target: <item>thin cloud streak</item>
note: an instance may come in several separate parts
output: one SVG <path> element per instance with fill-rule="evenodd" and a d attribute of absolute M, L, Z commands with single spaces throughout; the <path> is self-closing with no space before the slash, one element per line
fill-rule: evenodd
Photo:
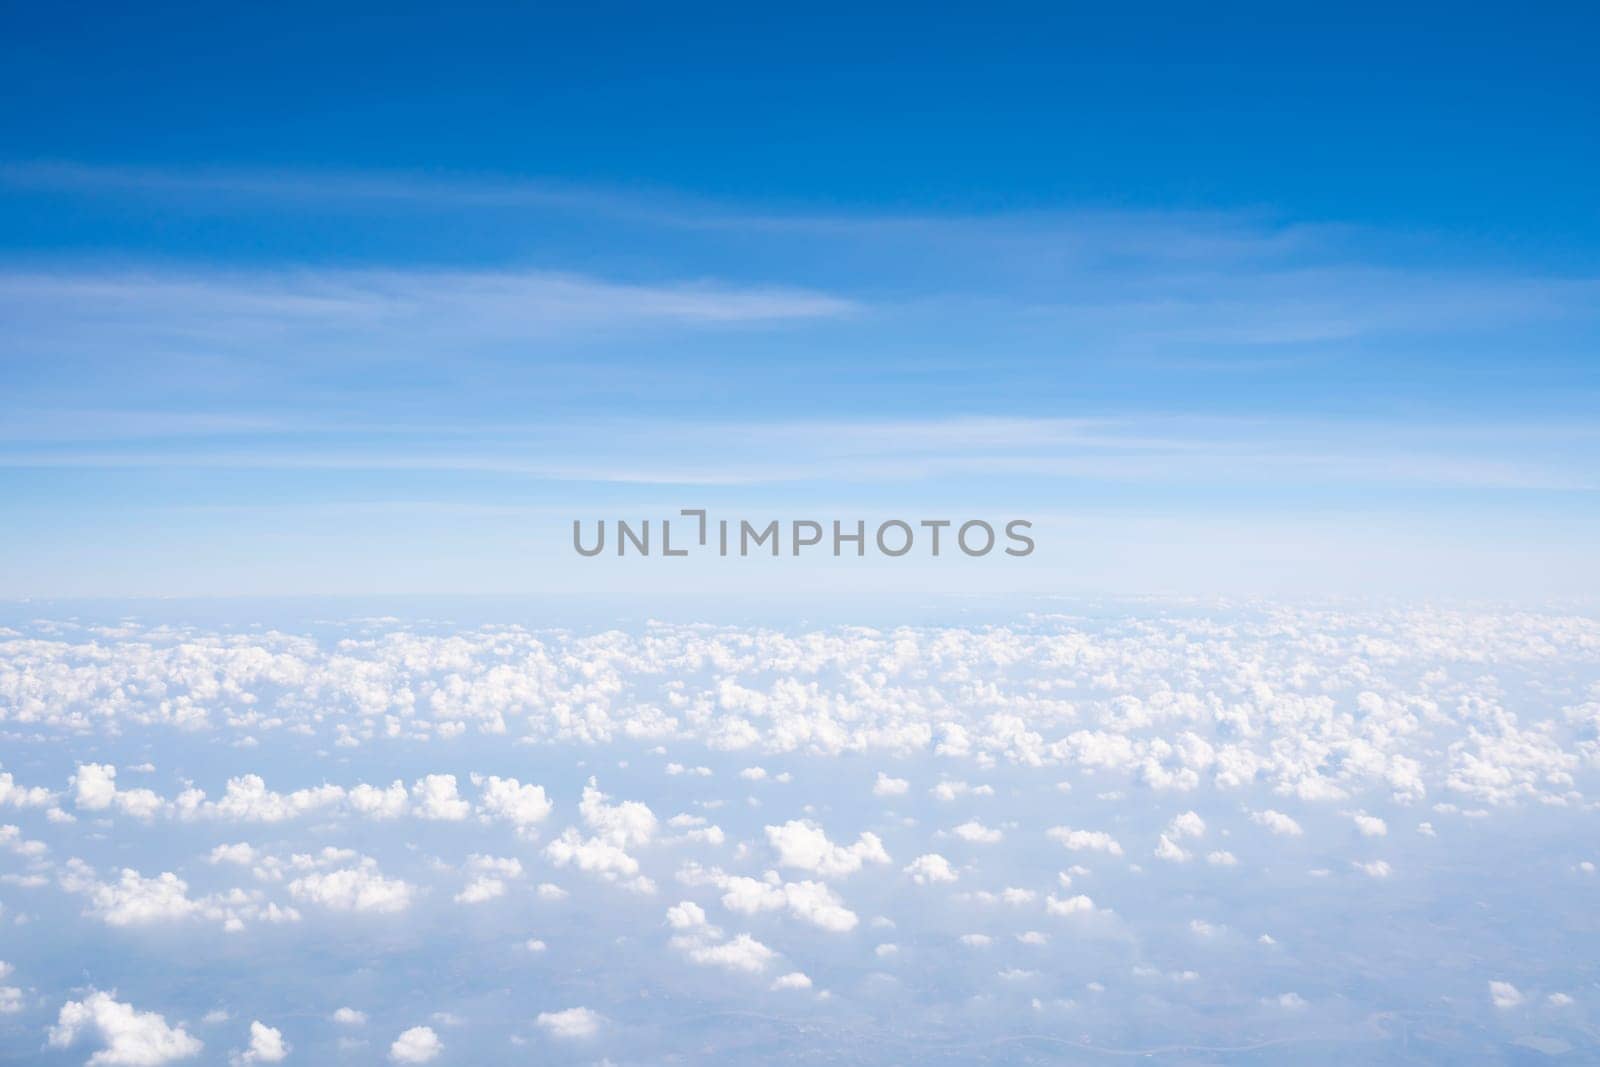
<path fill-rule="evenodd" d="M 95 451 L 72 447 L 0 450 L 0 466 L 16 469 L 163 469 L 469 472 L 565 483 L 751 487 L 819 483 L 1088 481 L 1184 486 L 1412 488 L 1589 492 L 1600 486 L 1591 475 L 1595 433 L 1588 427 L 1473 426 L 1237 420 L 1149 416 L 1083 420 L 982 418 L 845 422 L 829 420 L 774 423 L 567 422 L 490 441 L 492 431 L 450 438 L 448 430 L 418 428 L 380 446 L 328 438 L 298 449 L 291 433 L 250 446 Z"/>
<path fill-rule="evenodd" d="M 372 342 L 371 331 L 400 330 L 438 337 L 535 336 L 573 328 L 620 328 L 635 325 L 718 326 L 835 317 L 851 313 L 857 305 L 845 299 L 795 288 L 746 286 L 707 282 L 649 285 L 616 283 L 570 274 L 531 271 L 315 270 L 195 273 L 142 271 L 0 272 L 0 305 L 14 324 L 53 334 L 104 334 L 108 329 L 196 339 L 210 337 L 235 343 L 255 338 L 283 337 L 296 331 L 324 330 L 323 340 L 339 339 L 338 330 L 363 331 L 346 343 Z"/>

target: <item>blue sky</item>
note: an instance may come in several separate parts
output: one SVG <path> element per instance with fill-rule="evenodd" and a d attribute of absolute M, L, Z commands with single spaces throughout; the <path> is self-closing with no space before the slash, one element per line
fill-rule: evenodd
<path fill-rule="evenodd" d="M 1593 11 L 1249 7 L 808 9 L 804 20 L 735 9 L 276 6 L 3 9 L 0 48 L 0 1061 L 35 1065 L 914 1062 L 1522 1062 L 1595 1050 L 1593 782 L 1600 764 L 1600 236 Z M 677 517 L 683 507 L 738 521 L 1031 520 L 1032 556 L 579 558 L 570 523 Z"/>
<path fill-rule="evenodd" d="M 772 585 L 1218 592 L 1388 590 L 1497 595 L 1594 594 L 1599 221 L 1585 178 L 1595 170 L 1595 76 L 1584 61 L 1593 15 L 1547 11 L 1517 24 L 1467 13 L 1298 18 L 1238 7 L 1196 20 L 1005 9 L 973 22 L 916 12 L 828 15 L 782 27 L 746 12 L 335 14 L 280 6 L 266 13 L 8 14 L 0 168 L 0 488 L 15 505 L 1 537 L 0 595 L 439 593 Z M 570 567 L 564 528 L 573 516 L 644 515 L 696 504 L 765 515 L 1028 515 L 1048 532 L 1031 568 L 684 570 Z"/>

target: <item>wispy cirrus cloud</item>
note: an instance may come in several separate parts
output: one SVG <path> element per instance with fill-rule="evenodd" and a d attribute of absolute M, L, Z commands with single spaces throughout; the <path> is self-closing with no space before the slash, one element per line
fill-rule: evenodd
<path fill-rule="evenodd" d="M 231 339 L 357 329 L 375 350 L 386 331 L 464 338 L 541 336 L 576 329 L 745 324 L 839 316 L 854 310 L 853 302 L 824 293 L 792 288 L 745 286 L 708 281 L 661 284 L 626 284 L 566 273 L 506 270 L 481 271 L 292 269 L 283 270 L 180 272 L 133 269 L 112 271 L 12 272 L 0 274 L 0 305 L 14 325 L 59 335 L 110 330 L 202 339 Z"/>
<path fill-rule="evenodd" d="M 916 337 L 929 355 L 968 337 L 999 365 L 1036 358 L 1041 346 L 1094 359 L 1244 371 L 1294 360 L 1362 362 L 1371 344 L 1405 348 L 1419 340 L 1452 338 L 1473 349 L 1538 323 L 1593 330 L 1600 280 L 1584 273 L 1533 270 L 1474 251 L 1454 254 L 1431 237 L 1344 222 L 1293 218 L 1268 210 L 1158 210 L 1093 206 L 989 212 L 895 212 L 742 205 L 664 190 L 620 190 L 515 176 L 201 167 L 161 168 L 50 161 L 0 162 L 0 186 L 115 203 L 134 200 L 186 222 L 196 213 L 252 242 L 253 268 L 180 267 L 140 265 L 107 269 L 82 261 L 0 275 L 0 301 L 40 304 L 20 321 L 45 328 L 64 300 L 78 328 L 121 320 L 128 302 L 142 306 L 142 323 L 176 336 L 203 334 L 217 319 L 236 343 L 261 331 L 402 327 L 407 347 L 448 338 L 545 337 L 558 330 L 618 330 L 630 325 L 827 321 L 870 306 L 889 322 L 873 341 Z M 312 256 L 271 252 L 284 231 L 315 237 L 331 211 L 354 241 L 300 243 Z M 298 340 L 331 349 L 335 338 L 306 335 Z M 381 236 L 380 253 L 361 243 L 362 233 Z M 468 263 L 464 269 L 441 271 L 428 263 Z"/>
<path fill-rule="evenodd" d="M 455 472 L 570 483 L 746 487 L 833 483 L 914 483 L 946 487 L 1008 484 L 1018 489 L 1050 483 L 1107 482 L 1146 486 L 1317 487 L 1590 491 L 1600 487 L 1591 473 L 1600 435 L 1586 423 L 1479 424 L 1196 417 L 1153 412 L 1093 418 L 956 417 L 928 419 L 793 419 L 780 421 L 652 419 L 566 419 L 530 427 L 433 423 L 379 425 L 217 414 L 167 433 L 156 415 L 100 413 L 101 435 L 74 441 L 71 427 L 84 421 L 82 413 L 66 413 L 60 429 L 42 420 L 27 435 L 0 436 L 0 468 L 201 469 L 250 471 Z"/>
<path fill-rule="evenodd" d="M 488 516 L 575 500 L 703 499 L 783 508 L 895 501 L 940 513 L 998 500 L 1025 501 L 1032 516 L 1096 506 L 1138 514 L 1276 515 L 1297 507 L 1371 507 L 1392 517 L 1417 509 L 1465 537 L 1510 514 L 1501 491 L 1543 490 L 1550 541 L 1586 538 L 1600 461 L 1591 423 L 1600 284 L 1578 264 L 1561 271 L 1435 237 L 1257 211 L 1120 210 L 1085 205 L 986 213 L 720 202 L 662 191 L 599 189 L 516 177 L 0 163 L 0 186 L 48 213 L 70 203 L 108 224 L 86 234 L 22 234 L 0 262 L 0 485 L 27 502 L 11 543 L 59 558 L 57 587 L 78 588 L 88 538 L 166 544 L 149 517 L 248 508 L 298 530 L 310 510 L 407 504 Z M 1391 534 L 1335 524 L 1325 532 L 1324 560 L 1355 537 L 1384 548 Z M 340 544 L 365 560 L 387 528 L 360 538 L 339 527 L 309 552 Z M 1160 544 L 1185 566 L 1195 553 L 1192 523 Z M 447 530 L 459 555 L 491 565 L 481 542 Z M 1121 527 L 1106 548 L 1128 556 Z M 1232 526 L 1213 542 L 1248 543 Z M 520 546 L 495 567 L 516 569 Z"/>

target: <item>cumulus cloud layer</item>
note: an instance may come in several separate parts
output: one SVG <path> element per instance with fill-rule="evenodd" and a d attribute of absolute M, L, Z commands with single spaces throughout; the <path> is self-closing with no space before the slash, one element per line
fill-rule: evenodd
<path fill-rule="evenodd" d="M 1415 612 L 1373 616 L 1282 612 L 1220 627 L 1198 620 L 1089 632 L 1046 620 L 990 630 L 853 630 L 805 635 L 658 626 L 646 634 L 570 635 L 501 628 L 437 636 L 400 630 L 326 644 L 286 632 L 226 635 L 180 629 L 121 627 L 113 636 L 69 627 L 0 639 L 0 720 L 21 728 L 96 730 L 139 725 L 241 731 L 329 730 L 334 744 L 354 746 L 392 738 L 452 737 L 463 730 L 592 744 L 623 740 L 692 742 L 713 749 L 823 754 L 932 752 L 974 761 L 1124 770 L 1157 791 L 1190 792 L 1204 780 L 1224 789 L 1265 782 L 1284 795 L 1320 801 L 1375 788 L 1411 799 L 1443 795 L 1486 804 L 1559 796 L 1572 773 L 1592 759 L 1593 705 L 1580 698 L 1543 727 L 1502 706 L 1496 691 L 1473 688 L 1472 665 L 1528 666 L 1592 656 L 1600 638 L 1595 621 L 1579 617 Z M 384 782 L 273 793 L 245 774 L 215 800 L 168 798 L 121 786 L 113 767 L 87 760 L 67 784 L 78 809 L 151 816 L 173 803 L 188 813 L 282 821 L 341 803 L 372 814 L 454 821 L 473 812 L 454 774 L 420 776 L 403 796 Z M 529 829 L 548 817 L 548 799 L 516 779 L 484 779 L 479 811 Z M 904 779 L 882 773 L 874 786 L 881 796 L 897 796 Z"/>
<path fill-rule="evenodd" d="M 292 631 L 45 620 L 0 631 L 0 916 L 9 944 L 0 977 L 0 1051 L 81 1048 L 94 1065 L 161 1063 L 212 1054 L 239 1064 L 383 1057 L 398 1063 L 505 1058 L 508 1045 L 620 1060 L 657 1058 L 675 1036 L 662 1017 L 804 1020 L 811 1037 L 840 1033 L 845 1011 L 866 1034 L 906 1034 L 1040 1033 L 1133 1053 L 1113 1024 L 1209 1048 L 1323 1032 L 1341 1004 L 1384 1013 L 1422 989 L 1430 1006 L 1486 1004 L 1507 1033 L 1541 1027 L 1580 1050 L 1591 1007 L 1577 957 L 1528 968 L 1515 950 L 1524 924 L 1573 924 L 1598 870 L 1584 833 L 1600 758 L 1600 625 L 1581 615 L 1420 610 L 1359 613 L 1273 606 L 1223 616 L 1176 612 L 1099 621 L 1031 614 L 990 626 L 786 630 L 662 624 L 591 633 L 359 620 Z M 1460 948 L 1398 945 L 1384 922 L 1401 900 L 1432 899 L 1481 965 L 1407 974 Z M 178 1004 L 164 985 L 134 981 L 169 964 L 220 976 L 213 1001 Z M 326 960 L 304 997 L 287 996 L 283 970 L 240 978 L 245 960 Z M 62 985 L 52 945 L 95 944 Z M 1478 909 L 1511 899 L 1527 902 L 1482 929 Z M 729 1030 L 713 1023 L 698 1036 L 727 1055 Z"/>

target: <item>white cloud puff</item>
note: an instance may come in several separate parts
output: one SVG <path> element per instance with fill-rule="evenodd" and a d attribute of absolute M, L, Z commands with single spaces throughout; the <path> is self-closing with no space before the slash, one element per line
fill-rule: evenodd
<path fill-rule="evenodd" d="M 949 802 L 966 795 L 979 796 L 992 796 L 994 792 L 993 787 L 986 785 L 972 786 L 968 782 L 960 780 L 945 780 L 934 786 L 930 792 L 939 800 Z"/>
<path fill-rule="evenodd" d="M 327 784 L 281 794 L 269 789 L 261 776 L 256 774 L 246 774 L 227 780 L 222 798 L 214 802 L 204 802 L 200 793 L 196 790 L 180 800 L 180 812 L 187 815 L 231 821 L 275 823 L 297 818 L 332 807 L 344 800 L 345 792 L 341 787 Z"/>
<path fill-rule="evenodd" d="M 0 806 L 10 806 L 20 808 L 31 808 L 44 807 L 53 803 L 56 795 L 43 787 L 22 787 L 17 784 L 12 774 L 8 772 L 0 772 Z"/>
<path fill-rule="evenodd" d="M 284 1039 L 281 1031 L 257 1021 L 252 1021 L 250 1028 L 250 1039 L 248 1047 L 244 1052 L 232 1058 L 235 1064 L 277 1063 L 283 1061 L 293 1049 Z"/>
<path fill-rule="evenodd" d="M 684 901 L 668 908 L 666 917 L 669 925 L 674 929 L 681 930 L 693 929 L 706 926 L 707 920 L 706 914 L 703 908 L 691 901 Z"/>
<path fill-rule="evenodd" d="M 1386 822 L 1381 818 L 1362 813 L 1358 813 L 1352 816 L 1359 833 L 1363 836 L 1372 837 L 1384 836 L 1389 832 Z"/>
<path fill-rule="evenodd" d="M 544 854 L 557 867 L 575 866 L 580 870 L 623 885 L 638 892 L 653 892 L 654 886 L 651 880 L 641 876 L 638 861 L 617 844 L 599 837 L 585 839 L 577 829 L 568 828 L 561 836 L 547 845 Z"/>
<path fill-rule="evenodd" d="M 481 876 L 472 881 L 452 898 L 458 903 L 469 904 L 483 903 L 503 896 L 507 890 L 503 879 L 485 876 Z"/>
<path fill-rule="evenodd" d="M 723 890 L 722 904 L 730 910 L 745 914 L 785 910 L 795 918 L 831 932 L 842 933 L 855 929 L 859 917 L 844 905 L 840 897 L 825 883 L 809 880 L 785 882 L 773 871 L 762 880 L 746 876 L 729 876 L 716 869 L 700 873 L 691 868 L 680 874 L 680 878 L 715 885 Z"/>
<path fill-rule="evenodd" d="M 100 811 L 109 808 L 114 801 L 116 793 L 116 768 L 111 764 L 80 764 L 69 782 L 74 789 L 74 802 L 79 809 L 89 811 Z"/>
<path fill-rule="evenodd" d="M 1193 857 L 1189 852 L 1181 847 L 1170 837 L 1166 834 L 1160 834 L 1154 854 L 1158 858 L 1170 862 L 1186 862 Z"/>
<path fill-rule="evenodd" d="M 182 919 L 195 913 L 200 906 L 187 897 L 187 883 L 169 871 L 152 878 L 145 878 L 133 869 L 122 869 L 117 882 L 97 885 L 91 892 L 92 912 L 108 924 L 115 926 L 127 926 Z"/>
<path fill-rule="evenodd" d="M 574 1007 L 553 1012 L 542 1012 L 537 1015 L 536 1022 L 538 1026 L 553 1037 L 566 1040 L 576 1040 L 589 1038 L 597 1034 L 603 1021 L 599 1014 L 585 1007 Z"/>
<path fill-rule="evenodd" d="M 1206 831 L 1206 825 L 1203 819 L 1195 812 L 1191 810 L 1177 816 L 1169 823 L 1168 834 L 1174 838 L 1191 837 L 1202 837 Z"/>
<path fill-rule="evenodd" d="M 545 857 L 559 867 L 572 865 L 583 871 L 623 885 L 636 892 L 649 893 L 655 890 L 654 881 L 639 874 L 639 863 L 626 849 L 650 843 L 657 833 L 658 819 L 644 803 L 629 801 L 611 805 L 592 777 L 584 788 L 579 807 L 581 818 L 594 834 L 587 838 L 575 828 L 569 827 L 545 848 Z"/>
<path fill-rule="evenodd" d="M 347 798 L 352 809 L 369 818 L 384 820 L 399 818 L 409 810 L 409 796 L 403 781 L 395 780 L 387 787 L 378 787 L 365 783 L 360 783 L 348 791 Z"/>
<path fill-rule="evenodd" d="M 1119 842 L 1106 832 L 1081 830 L 1058 826 L 1047 830 L 1047 836 L 1073 851 L 1098 851 L 1114 856 L 1123 856 L 1123 849 Z"/>
<path fill-rule="evenodd" d="M 393 913 L 405 910 L 411 905 L 414 888 L 402 880 L 385 878 L 380 874 L 374 861 L 367 859 L 357 865 L 332 871 L 311 873 L 291 881 L 287 889 L 296 899 L 320 905 L 331 910 L 379 913 Z"/>
<path fill-rule="evenodd" d="M 595 779 L 591 778 L 583 791 L 579 809 L 585 824 L 599 837 L 624 848 L 648 844 L 656 833 L 658 821 L 651 809 L 641 802 L 631 801 L 609 804 L 608 797 L 597 788 Z"/>
<path fill-rule="evenodd" d="M 892 777 L 880 771 L 877 775 L 873 788 L 874 795 L 882 797 L 903 796 L 909 791 L 910 785 L 909 780 Z"/>
<path fill-rule="evenodd" d="M 486 777 L 473 776 L 480 789 L 480 804 L 487 817 L 501 819 L 526 832 L 531 830 L 546 819 L 554 808 L 542 787 L 535 785 L 524 785 L 514 778 L 503 778 L 491 775 Z"/>
<path fill-rule="evenodd" d="M 467 818 L 471 811 L 471 805 L 459 795 L 456 777 L 452 774 L 428 774 L 413 784 L 411 796 L 414 810 L 419 818 L 440 821 L 459 821 Z"/>
<path fill-rule="evenodd" d="M 792 820 L 779 826 L 768 825 L 764 828 L 768 842 L 777 852 L 779 865 L 815 873 L 825 878 L 845 876 L 860 870 L 866 863 L 885 864 L 891 861 L 879 838 L 870 832 L 861 833 L 856 842 L 848 846 L 842 846 L 830 841 L 820 826 L 808 820 Z"/>
<path fill-rule="evenodd" d="M 920 856 L 904 869 L 904 873 L 910 876 L 913 882 L 919 885 L 954 882 L 959 877 L 948 861 L 942 855 L 930 853 Z"/>
<path fill-rule="evenodd" d="M 1091 898 L 1086 895 L 1079 894 L 1066 898 L 1058 898 L 1052 895 L 1047 898 L 1046 909 L 1049 914 L 1063 916 L 1087 914 L 1096 910 L 1096 906 Z"/>
<path fill-rule="evenodd" d="M 393 1062 L 409 1064 L 430 1062 L 442 1053 L 444 1046 L 432 1028 L 425 1026 L 416 1026 L 403 1031 L 392 1043 L 389 1050 L 389 1057 Z"/>
<path fill-rule="evenodd" d="M 1300 836 L 1304 833 L 1299 823 L 1291 817 L 1283 813 L 1270 809 L 1251 813 L 1251 820 L 1263 826 L 1273 833 L 1282 836 Z"/>
<path fill-rule="evenodd" d="M 988 827 L 974 818 L 955 827 L 950 831 L 953 836 L 970 843 L 987 844 L 996 844 L 1002 840 L 1003 834 L 1000 830 Z"/>
<path fill-rule="evenodd" d="M 773 950 L 746 934 L 742 933 L 727 941 L 719 943 L 691 945 L 688 949 L 688 956 L 694 963 L 705 966 L 714 966 L 745 973 L 758 973 L 766 969 L 777 955 Z"/>
<path fill-rule="evenodd" d="M 1490 980 L 1488 985 L 1491 1002 L 1495 1008 L 1505 1010 L 1521 1006 L 1525 1001 L 1525 995 L 1512 983 L 1500 980 Z"/>
<path fill-rule="evenodd" d="M 203 1043 L 180 1027 L 172 1027 L 159 1013 L 137 1010 L 130 1004 L 117 1001 L 112 993 L 94 991 L 81 1000 L 68 1001 L 60 1010 L 56 1024 L 49 1030 L 48 1041 L 51 1048 L 69 1048 L 83 1035 L 92 1034 L 102 1047 L 88 1058 L 89 1067 L 156 1067 L 196 1056 L 203 1050 Z"/>
<path fill-rule="evenodd" d="M 841 933 L 854 929 L 858 922 L 858 915 L 844 906 L 838 895 L 824 883 L 809 880 L 796 883 L 786 883 L 783 887 L 785 903 L 790 913 L 801 920 L 830 932 Z"/>

